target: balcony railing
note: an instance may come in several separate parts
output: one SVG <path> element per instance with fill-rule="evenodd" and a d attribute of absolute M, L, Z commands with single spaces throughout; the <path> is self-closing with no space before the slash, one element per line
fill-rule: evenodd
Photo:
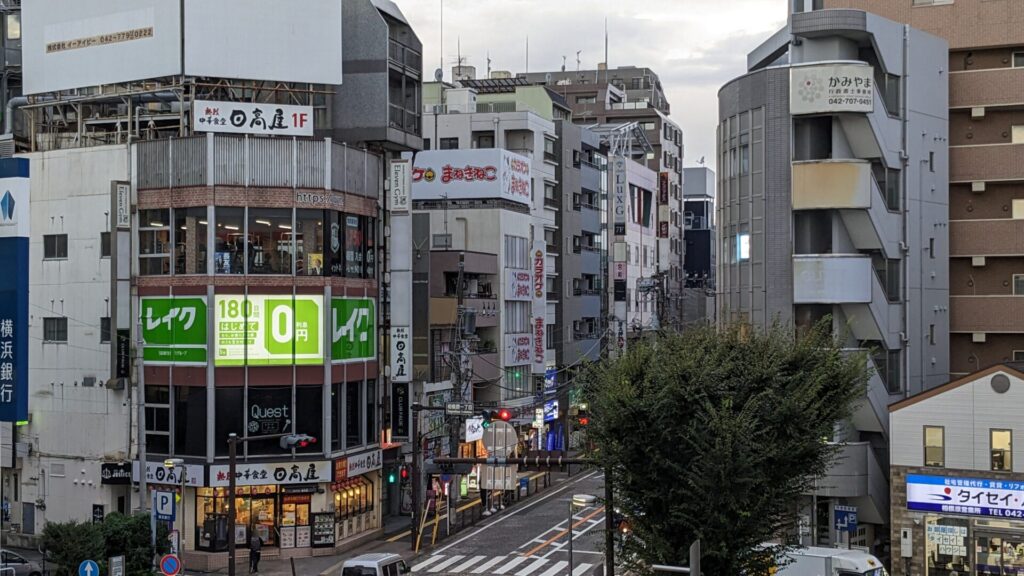
<path fill-rule="evenodd" d="M 558 198 L 544 197 L 544 203 L 545 207 L 554 208 L 556 209 L 560 207 L 560 203 Z"/>
<path fill-rule="evenodd" d="M 555 153 L 554 152 L 544 151 L 544 155 L 543 153 L 544 160 L 551 162 L 557 162 L 557 157 Z"/>
<path fill-rule="evenodd" d="M 949 73 L 950 108 L 1010 106 L 1020 104 L 1020 94 L 1024 93 L 1024 69 L 1016 66 L 996 69 L 955 72 Z"/>
<path fill-rule="evenodd" d="M 949 150 L 950 174 L 950 183 L 959 182 L 988 181 L 1024 181 L 1024 172 L 1021 168 L 1024 164 L 1024 144 L 993 144 L 985 145 L 951 146 Z"/>
<path fill-rule="evenodd" d="M 420 118 L 419 114 L 405 109 L 400 106 L 393 104 L 389 104 L 389 123 L 390 127 L 407 132 L 417 134 L 420 132 Z"/>
<path fill-rule="evenodd" d="M 422 67 L 422 57 L 419 52 L 392 39 L 389 39 L 389 59 L 394 62 L 411 69 L 418 75 Z"/>
<path fill-rule="evenodd" d="M 851 303 L 866 303 L 872 301 L 872 262 L 870 256 L 824 254 L 826 255 L 794 255 L 793 260 L 794 303 L 836 304 Z"/>

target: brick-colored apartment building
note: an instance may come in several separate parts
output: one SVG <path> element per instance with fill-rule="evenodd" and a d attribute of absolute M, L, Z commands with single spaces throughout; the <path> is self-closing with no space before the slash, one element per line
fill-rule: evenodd
<path fill-rule="evenodd" d="M 851 8 L 872 12 L 945 38 L 949 44 L 950 125 L 949 130 L 950 178 L 949 203 L 950 277 L 950 371 L 954 378 L 1002 362 L 1024 360 L 1024 274 L 1024 3 L 1020 0 L 823 0 L 824 8 Z M 927 166 L 905 166 L 909 169 L 928 170 Z"/>

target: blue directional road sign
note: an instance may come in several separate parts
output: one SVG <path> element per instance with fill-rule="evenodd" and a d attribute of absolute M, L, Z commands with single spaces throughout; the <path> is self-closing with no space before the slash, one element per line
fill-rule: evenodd
<path fill-rule="evenodd" d="M 852 533 L 856 532 L 858 523 L 857 508 L 853 506 L 847 506 L 835 505 L 835 529 L 840 532 L 847 532 Z"/>
<path fill-rule="evenodd" d="M 79 565 L 78 570 L 78 576 L 99 576 L 99 569 L 98 565 L 95 561 L 91 560 L 85 560 Z"/>
<path fill-rule="evenodd" d="M 153 512 L 157 520 L 174 522 L 176 516 L 175 493 L 171 492 L 155 491 L 153 498 Z"/>

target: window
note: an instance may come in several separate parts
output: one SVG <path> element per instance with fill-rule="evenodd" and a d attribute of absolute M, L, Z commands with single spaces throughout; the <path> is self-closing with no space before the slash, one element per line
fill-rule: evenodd
<path fill-rule="evenodd" d="M 519 334 L 529 332 L 530 328 L 530 315 L 532 304 L 531 302 L 507 301 L 505 304 L 505 328 L 504 332 L 507 334 Z"/>
<path fill-rule="evenodd" d="M 57 234 L 55 235 L 44 235 L 44 259 L 65 259 L 68 257 L 67 234 Z"/>
<path fill-rule="evenodd" d="M 439 145 L 439 149 L 443 150 L 450 149 L 459 149 L 459 140 L 456 136 L 455 138 L 440 138 Z"/>
<path fill-rule="evenodd" d="M 43 324 L 43 340 L 46 342 L 67 342 L 67 317 L 45 317 Z"/>
<path fill-rule="evenodd" d="M 248 240 L 247 257 L 249 274 L 291 274 L 293 253 L 301 251 L 303 247 L 303 240 L 297 236 L 292 229 L 292 209 L 272 208 L 248 208 Z"/>
<path fill-rule="evenodd" d="M 1014 350 L 1013 353 L 1013 361 L 1016 362 L 1020 362 L 1024 361 L 1024 350 Z"/>
<path fill-rule="evenodd" d="M 145 426 L 147 450 L 157 454 L 170 454 L 170 388 L 165 386 L 145 386 Z M 239 387 L 237 396 L 241 397 L 241 391 Z M 225 453 L 228 448 L 224 446 Z M 222 406 L 219 401 L 218 407 Z"/>
<path fill-rule="evenodd" d="M 576 104 L 596 104 L 596 95 L 587 95 L 585 96 L 576 96 Z"/>
<path fill-rule="evenodd" d="M 324 276 L 327 262 L 325 257 L 324 232 L 325 213 L 321 210 L 299 209 L 296 212 L 296 275 L 313 276 Z"/>
<path fill-rule="evenodd" d="M 1024 52 L 1014 52 L 1012 58 L 1012 63 L 1013 67 L 1024 67 Z"/>
<path fill-rule="evenodd" d="M 432 234 L 432 248 L 450 248 L 452 245 L 452 234 Z"/>
<path fill-rule="evenodd" d="M 174 274 L 207 274 L 207 207 L 192 207 L 190 208 L 179 208 L 174 210 L 175 264 Z"/>
<path fill-rule="evenodd" d="M 101 235 L 100 240 L 101 258 L 109 258 L 111 255 L 111 232 L 102 232 Z"/>
<path fill-rule="evenodd" d="M 954 0 L 913 0 L 913 6 L 921 6 L 942 5 L 953 4 Z"/>
<path fill-rule="evenodd" d="M 945 467 L 944 439 L 944 427 L 938 426 L 924 426 L 924 465 L 931 467 Z"/>
<path fill-rule="evenodd" d="M 998 471 L 1012 471 L 1012 431 L 994 429 L 990 431 L 991 447 L 991 469 Z"/>
<path fill-rule="evenodd" d="M 1024 143 L 1024 125 L 1013 125 L 1011 128 L 1011 133 L 1012 137 L 1011 139 L 1012 143 L 1016 144 L 1020 144 Z"/>
<path fill-rule="evenodd" d="M 170 228 L 170 211 L 166 209 L 153 209 L 139 211 L 139 275 L 161 275 L 170 273 L 170 251 L 171 247 Z"/>
<path fill-rule="evenodd" d="M 110 317 L 102 317 L 100 320 L 100 343 L 109 343 L 111 340 L 111 328 Z"/>
<path fill-rule="evenodd" d="M 742 233 L 737 235 L 736 246 L 736 260 L 742 262 L 750 259 L 750 233 Z"/>
<path fill-rule="evenodd" d="M 1013 278 L 1013 295 L 1020 295 L 1024 296 L 1024 274 L 1014 274 L 1012 280 Z"/>
<path fill-rule="evenodd" d="M 527 269 L 529 266 L 529 243 L 527 238 L 515 236 L 505 235 L 505 254 L 504 258 L 505 262 L 505 267 L 519 269 Z M 552 246 L 555 242 L 548 242 Z"/>
<path fill-rule="evenodd" d="M 21 31 L 20 12 L 7 15 L 6 20 L 6 34 L 8 40 L 21 40 Z"/>
<path fill-rule="evenodd" d="M 214 265 L 216 274 L 244 274 L 245 237 L 243 232 L 244 224 L 244 209 L 233 207 L 217 207 L 215 214 L 216 225 L 215 234 L 215 256 Z"/>
<path fill-rule="evenodd" d="M 750 172 L 750 145 L 743 145 L 739 147 L 740 155 L 740 167 L 739 167 L 741 175 L 748 175 Z"/>

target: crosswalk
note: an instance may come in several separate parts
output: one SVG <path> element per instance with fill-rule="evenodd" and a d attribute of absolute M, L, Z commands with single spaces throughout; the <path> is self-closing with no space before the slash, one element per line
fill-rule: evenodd
<path fill-rule="evenodd" d="M 415 574 L 450 574 L 516 576 L 561 576 L 567 574 L 568 562 L 563 560 L 557 561 L 547 558 L 514 554 L 498 556 L 472 555 L 474 556 L 437 554 L 425 558 L 410 569 Z M 576 561 L 571 576 L 583 576 L 590 574 L 595 565 Z"/>

